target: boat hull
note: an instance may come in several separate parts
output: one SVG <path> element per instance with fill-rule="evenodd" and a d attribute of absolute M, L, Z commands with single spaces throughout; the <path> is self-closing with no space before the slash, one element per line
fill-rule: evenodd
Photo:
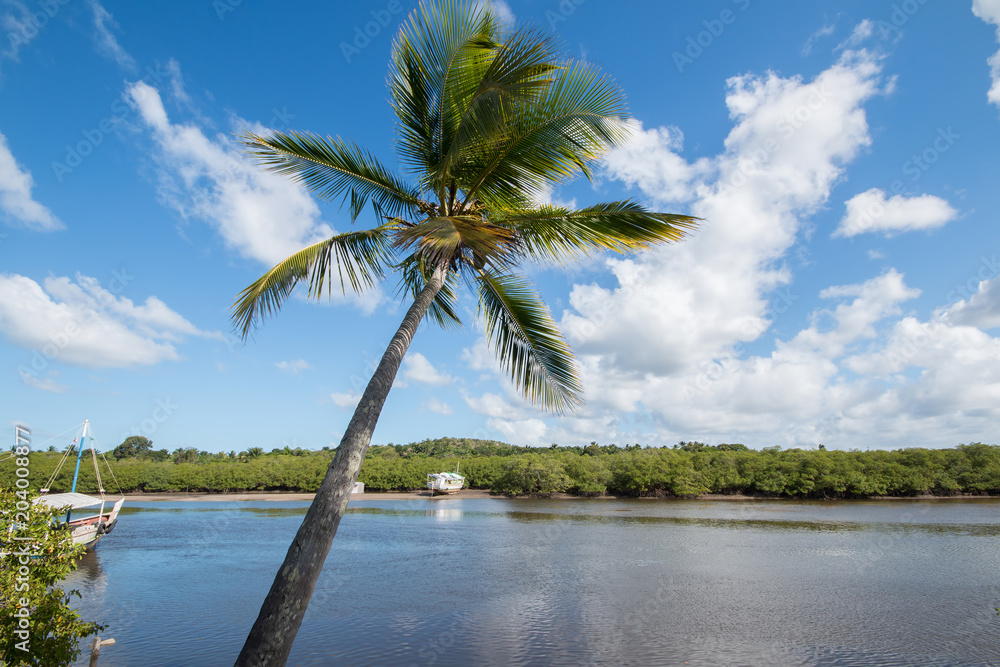
<path fill-rule="evenodd" d="M 107 515 L 90 517 L 84 519 L 71 521 L 68 525 L 74 544 L 81 544 L 87 552 L 93 550 L 102 537 L 112 531 L 118 520 L 108 513 Z"/>
<path fill-rule="evenodd" d="M 427 481 L 427 488 L 432 491 L 432 495 L 444 495 L 457 493 L 464 486 L 465 478 L 456 473 L 444 472 L 446 473 L 428 474 Z"/>

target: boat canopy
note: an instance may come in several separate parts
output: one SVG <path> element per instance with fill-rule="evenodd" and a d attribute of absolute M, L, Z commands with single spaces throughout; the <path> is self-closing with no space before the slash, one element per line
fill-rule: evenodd
<path fill-rule="evenodd" d="M 429 477 L 433 477 L 446 480 L 464 481 L 464 477 L 456 473 L 446 472 L 435 474 L 430 474 Z"/>
<path fill-rule="evenodd" d="M 35 499 L 34 502 L 38 504 L 43 504 L 56 509 L 75 509 L 94 506 L 102 504 L 102 499 L 79 493 L 62 493 L 56 494 L 45 495 Z"/>

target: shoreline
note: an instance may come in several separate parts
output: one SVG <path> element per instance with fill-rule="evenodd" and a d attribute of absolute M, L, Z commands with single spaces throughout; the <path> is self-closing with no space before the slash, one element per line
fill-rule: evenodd
<path fill-rule="evenodd" d="M 277 492 L 191 493 L 179 492 L 173 493 L 163 492 L 137 493 L 125 494 L 126 501 L 152 502 L 229 502 L 252 501 L 311 501 L 315 497 L 315 493 Z M 364 500 L 402 500 L 460 498 L 501 498 L 505 496 L 493 495 L 488 490 L 468 489 L 452 495 L 434 496 L 428 491 L 398 492 L 367 492 L 359 494 L 351 494 L 351 502 Z"/>
<path fill-rule="evenodd" d="M 704 494 L 689 498 L 665 497 L 640 497 L 607 495 L 591 497 L 556 492 L 545 500 L 626 500 L 649 501 L 694 500 L 709 501 L 818 501 L 828 500 L 849 502 L 862 501 L 914 501 L 987 500 L 1000 499 L 998 495 L 977 495 L 969 494 L 949 496 L 922 495 L 918 496 L 877 496 L 847 499 L 839 498 L 791 498 L 758 496 L 742 494 Z M 201 492 L 196 493 L 176 492 L 133 493 L 123 495 L 126 501 L 137 502 L 237 502 L 260 501 L 312 501 L 315 493 L 277 492 L 258 492 L 213 493 Z M 455 494 L 434 496 L 427 490 L 402 492 L 367 492 L 351 495 L 351 502 L 370 500 L 420 500 L 477 499 L 488 498 L 517 500 L 531 497 L 511 497 L 481 489 L 465 489 Z"/>

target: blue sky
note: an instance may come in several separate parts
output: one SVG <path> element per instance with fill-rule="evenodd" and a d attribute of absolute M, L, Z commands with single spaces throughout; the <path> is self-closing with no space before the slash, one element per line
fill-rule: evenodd
<path fill-rule="evenodd" d="M 570 55 L 597 63 L 624 87 L 634 118 L 632 140 L 606 157 L 592 181 L 572 182 L 549 194 L 552 201 L 581 205 L 631 196 L 657 209 L 705 217 L 701 230 L 682 244 L 637 257 L 604 257 L 560 271 L 528 267 L 580 359 L 589 403 L 578 415 L 555 418 L 521 402 L 490 358 L 471 298 L 463 300 L 466 328 L 456 333 L 422 325 L 384 411 L 373 442 L 406 442 L 441 436 L 493 438 L 519 444 L 671 444 L 679 440 L 829 448 L 947 447 L 970 441 L 995 442 L 1000 406 L 1000 164 L 1000 0 L 873 2 L 629 2 L 511 0 L 493 5 L 508 21 L 527 21 L 556 32 Z M 414 2 L 286 3 L 227 0 L 163 3 L 69 0 L 0 0 L 0 419 L 30 427 L 36 443 L 89 417 L 102 448 L 111 449 L 130 433 L 149 436 L 157 448 L 195 447 L 210 451 L 335 446 L 372 368 L 405 311 L 391 282 L 368 294 L 315 303 L 294 297 L 244 345 L 232 334 L 228 311 L 236 294 L 276 261 L 310 241 L 351 228 L 347 213 L 254 166 L 240 155 L 233 134 L 249 129 L 300 129 L 350 138 L 397 166 L 385 78 L 392 36 Z"/>

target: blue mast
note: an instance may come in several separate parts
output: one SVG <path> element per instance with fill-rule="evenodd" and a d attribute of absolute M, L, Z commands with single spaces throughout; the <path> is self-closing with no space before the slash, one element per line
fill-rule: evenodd
<path fill-rule="evenodd" d="M 81 462 L 83 446 L 86 438 L 89 424 L 89 418 L 84 423 L 82 435 L 81 434 L 78 450 L 78 455 L 72 483 L 71 492 L 72 494 L 76 491 L 78 476 Z M 71 509 L 68 510 L 66 519 L 67 523 L 70 521 Z"/>

